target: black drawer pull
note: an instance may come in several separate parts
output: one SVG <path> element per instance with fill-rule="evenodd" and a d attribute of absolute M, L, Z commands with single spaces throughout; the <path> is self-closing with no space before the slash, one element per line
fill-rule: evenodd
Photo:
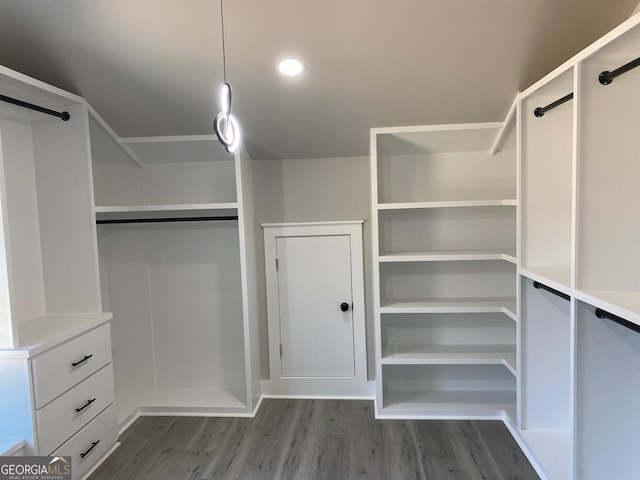
<path fill-rule="evenodd" d="M 76 413 L 79 413 L 86 408 L 96 401 L 96 397 L 92 399 L 88 400 L 86 404 L 79 408 L 77 408 L 75 409 Z"/>
<path fill-rule="evenodd" d="M 92 353 L 91 355 L 85 355 L 83 359 L 77 362 L 72 363 L 72 367 L 75 367 L 85 362 L 89 359 L 93 357 Z"/>
<path fill-rule="evenodd" d="M 80 458 L 82 459 L 90 453 L 100 442 L 100 440 L 98 440 L 94 442 L 93 441 L 91 447 L 86 451 L 85 452 L 80 454 Z"/>

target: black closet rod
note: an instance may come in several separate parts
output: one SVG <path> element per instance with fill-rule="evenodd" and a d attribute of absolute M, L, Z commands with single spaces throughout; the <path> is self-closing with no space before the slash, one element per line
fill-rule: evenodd
<path fill-rule="evenodd" d="M 608 319 L 623 326 L 632 330 L 640 334 L 640 325 L 638 325 L 629 321 L 599 308 L 596 307 L 595 314 L 598 318 L 604 319 Z"/>
<path fill-rule="evenodd" d="M 639 66 L 640 66 L 640 57 L 620 67 L 613 71 L 603 71 L 599 76 L 599 82 L 603 85 L 608 85 L 612 83 L 613 79 Z"/>
<path fill-rule="evenodd" d="M 96 220 L 96 224 L 123 224 L 146 223 L 155 223 L 178 222 L 193 222 L 216 221 L 233 221 L 238 220 L 238 216 L 220 216 L 218 217 L 182 217 L 160 218 L 149 218 L 127 219 L 114 219 Z"/>
<path fill-rule="evenodd" d="M 541 283 L 534 280 L 533 284 L 534 288 L 538 289 L 542 289 L 547 291 L 565 300 L 570 300 L 570 296 Z"/>
<path fill-rule="evenodd" d="M 70 119 L 70 115 L 67 111 L 59 112 L 43 107 L 20 100 L 0 94 L 0 101 L 12 104 L 18 106 L 36 111 L 60 118 L 64 121 L 68 121 Z"/>
<path fill-rule="evenodd" d="M 573 98 L 574 95 L 573 92 L 559 99 L 544 107 L 537 107 L 534 111 L 534 115 L 537 117 L 542 117 L 546 112 L 555 108 L 567 102 Z"/>

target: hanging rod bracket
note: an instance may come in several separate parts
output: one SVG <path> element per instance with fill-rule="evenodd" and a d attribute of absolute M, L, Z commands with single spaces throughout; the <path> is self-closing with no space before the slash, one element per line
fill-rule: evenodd
<path fill-rule="evenodd" d="M 603 85 L 607 85 L 611 84 L 613 80 L 610 76 L 611 72 L 609 71 L 604 71 L 599 74 L 599 82 Z"/>
<path fill-rule="evenodd" d="M 640 57 L 612 71 L 604 71 L 599 74 L 599 82 L 603 85 L 608 85 L 612 83 L 613 79 L 639 66 L 640 66 Z"/>
<path fill-rule="evenodd" d="M 40 112 L 49 115 L 57 117 L 66 122 L 71 118 L 70 114 L 66 111 L 60 112 L 56 111 L 37 105 L 33 104 L 17 99 L 0 94 L 0 101 L 18 106 L 24 108 Z"/>

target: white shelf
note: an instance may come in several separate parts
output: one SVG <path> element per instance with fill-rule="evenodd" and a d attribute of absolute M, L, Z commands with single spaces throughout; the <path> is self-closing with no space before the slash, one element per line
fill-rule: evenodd
<path fill-rule="evenodd" d="M 422 364 L 439 365 L 479 365 L 484 364 L 505 365 L 515 376 L 516 354 L 516 345 L 394 345 L 384 347 L 382 359 L 382 364 L 393 365 L 418 365 Z"/>
<path fill-rule="evenodd" d="M 409 300 L 409 299 L 396 301 L 384 302 L 380 308 L 380 313 L 504 313 L 515 319 L 516 305 L 516 298 L 504 297 L 502 298 L 458 298 Z"/>
<path fill-rule="evenodd" d="M 15 349 L 7 350 L 0 350 L 0 358 L 30 358 L 44 351 L 49 348 L 98 326 L 108 321 L 113 317 L 112 313 L 96 313 L 94 314 L 54 314 L 41 316 L 19 324 L 18 329 L 18 344 Z"/>
<path fill-rule="evenodd" d="M 533 280 L 539 281 L 559 290 L 564 290 L 571 285 L 570 265 L 562 266 L 549 266 L 527 265 L 522 265 L 519 273 Z"/>
<path fill-rule="evenodd" d="M 548 475 L 548 479 L 570 479 L 570 474 L 571 444 L 569 432 L 565 430 L 524 429 L 520 431 L 521 435 L 528 444 L 529 448 Z"/>
<path fill-rule="evenodd" d="M 391 417 L 458 418 L 470 419 L 477 418 L 502 418 L 505 412 L 512 412 L 515 406 L 516 396 L 514 391 L 467 391 L 461 390 L 401 391 L 392 390 L 384 392 L 384 404 L 379 416 Z"/>
<path fill-rule="evenodd" d="M 399 141 L 399 145 L 410 145 L 414 151 L 417 148 L 432 153 L 439 153 L 472 151 L 488 151 L 497 134 L 505 125 L 501 122 L 439 125 L 406 126 L 396 127 L 384 127 L 371 129 L 381 140 L 389 142 Z"/>
<path fill-rule="evenodd" d="M 517 206 L 517 200 L 513 199 L 490 199 L 488 200 L 475 200 L 453 201 L 416 202 L 392 203 L 380 203 L 376 206 L 378 210 L 396 210 L 419 209 L 442 208 L 480 207 L 507 206 Z"/>
<path fill-rule="evenodd" d="M 580 290 L 578 295 L 584 300 L 597 307 L 602 308 L 615 315 L 620 316 L 629 321 L 640 325 L 640 292 L 636 291 L 586 290 Z"/>
<path fill-rule="evenodd" d="M 144 218 L 159 218 L 167 216 L 179 218 L 194 216 L 238 216 L 238 204 L 234 202 L 230 203 L 183 204 L 159 205 L 106 206 L 97 206 L 94 208 L 97 220 L 128 219 L 141 217 Z"/>
<path fill-rule="evenodd" d="M 220 389 L 195 389 L 182 388 L 178 389 L 116 389 L 116 395 L 118 422 L 121 426 L 131 419 L 138 413 L 170 413 L 177 414 L 186 412 L 191 414 L 204 413 L 222 415 L 236 415 L 248 413 L 246 404 L 241 400 L 243 393 Z"/>
<path fill-rule="evenodd" d="M 387 262 L 417 262 L 440 261 L 472 261 L 495 260 L 504 260 L 515 264 L 517 260 L 516 257 L 516 249 L 493 250 L 485 249 L 483 250 L 460 250 L 440 251 L 408 252 L 394 253 L 381 255 L 378 260 L 382 263 Z"/>

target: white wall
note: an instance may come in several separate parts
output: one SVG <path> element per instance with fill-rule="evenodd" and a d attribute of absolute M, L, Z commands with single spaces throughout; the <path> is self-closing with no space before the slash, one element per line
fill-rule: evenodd
<path fill-rule="evenodd" d="M 633 12 L 632 15 L 636 15 L 635 14 L 640 12 L 640 2 Z"/>
<path fill-rule="evenodd" d="M 368 371 L 371 378 L 374 374 L 374 350 L 373 307 L 371 289 L 371 265 L 370 190 L 369 157 L 348 157 L 346 158 L 267 160 L 254 161 L 253 166 L 256 222 L 259 226 L 264 223 L 299 222 L 346 220 L 364 220 L 364 251 L 366 319 Z M 262 376 L 267 379 L 269 375 L 267 324 L 266 292 L 264 266 L 264 238 L 259 227 L 258 266 L 261 336 Z"/>

